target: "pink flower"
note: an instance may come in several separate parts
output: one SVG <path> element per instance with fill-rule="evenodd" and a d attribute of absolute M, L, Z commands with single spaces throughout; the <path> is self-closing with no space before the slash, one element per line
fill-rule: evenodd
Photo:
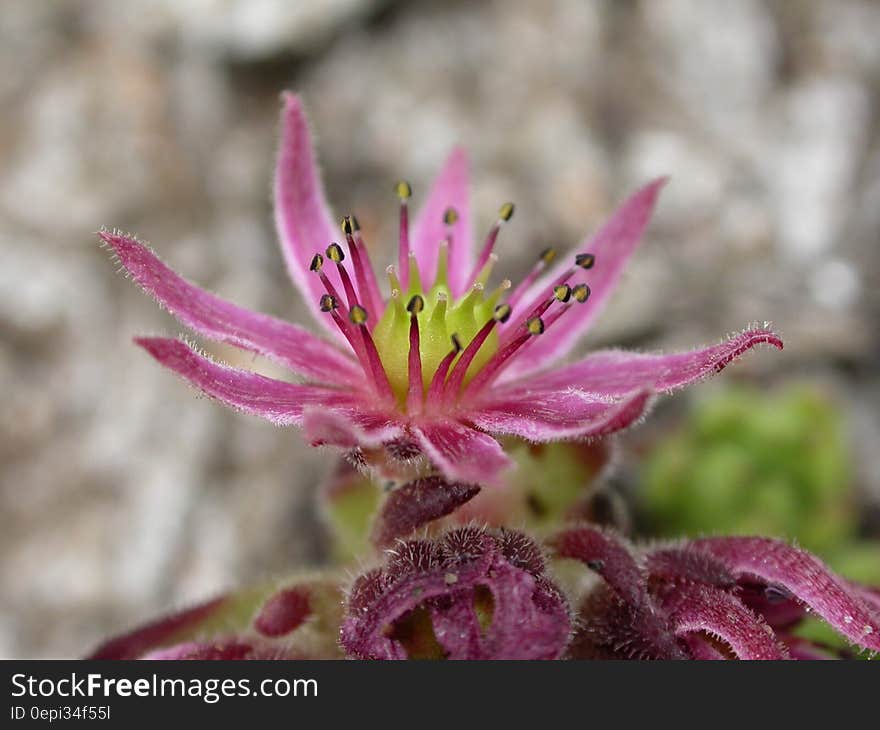
<path fill-rule="evenodd" d="M 451 530 L 438 539 L 401 541 L 391 553 L 385 565 L 360 575 L 352 586 L 340 632 L 340 644 L 349 655 L 362 659 L 446 658 L 451 659 L 558 659 L 564 652 L 571 630 L 567 600 L 546 576 L 544 557 L 537 543 L 522 533 L 506 530 L 495 532 L 471 526 Z"/>
<path fill-rule="evenodd" d="M 566 529 L 551 540 L 557 556 L 582 561 L 604 580 L 587 593 L 578 611 L 577 630 L 568 649 L 569 658 L 710 659 L 806 659 L 835 658 L 839 652 L 799 637 L 796 631 L 809 611 L 860 650 L 880 651 L 880 597 L 875 591 L 836 576 L 815 556 L 776 540 L 759 537 L 714 537 L 635 549 L 614 533 L 588 525 Z"/>
<path fill-rule="evenodd" d="M 397 184 L 400 201 L 400 244 L 397 264 L 387 268 L 391 296 L 383 296 L 356 218 L 345 216 L 340 232 L 326 205 L 301 100 L 285 95 L 282 138 L 275 180 L 276 222 L 288 271 L 324 331 L 324 338 L 273 317 L 251 312 L 202 290 L 174 273 L 146 246 L 120 233 L 101 232 L 100 237 L 112 248 L 124 269 L 164 307 L 199 335 L 264 355 L 303 378 L 301 383 L 284 382 L 216 363 L 179 340 L 151 337 L 136 339 L 152 356 L 205 393 L 234 408 L 279 424 L 302 426 L 311 443 L 383 451 L 400 460 L 423 455 L 450 480 L 491 483 L 510 462 L 495 437 L 509 435 L 537 442 L 602 436 L 630 425 L 644 413 L 654 393 L 675 391 L 721 369 L 758 342 L 783 347 L 780 339 L 769 327 L 751 328 L 717 345 L 668 355 L 602 351 L 570 364 L 556 367 L 600 312 L 639 241 L 665 179 L 654 180 L 630 197 L 595 235 L 564 257 L 547 248 L 522 282 L 492 285 L 496 237 L 514 213 L 512 204 L 504 205 L 474 261 L 471 243 L 467 157 L 460 149 L 451 154 L 410 229 L 408 183 Z"/>

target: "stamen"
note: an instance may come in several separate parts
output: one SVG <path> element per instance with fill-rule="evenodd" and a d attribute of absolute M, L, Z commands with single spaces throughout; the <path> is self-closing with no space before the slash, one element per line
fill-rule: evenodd
<path fill-rule="evenodd" d="M 332 310 L 335 315 L 334 319 L 351 346 L 358 359 L 364 364 L 364 353 L 360 338 L 355 335 L 349 322 L 349 310 L 342 303 L 338 292 L 322 269 L 323 257 L 317 253 L 312 260 L 312 264 L 320 264 L 316 267 L 310 267 L 312 271 L 317 273 L 327 293 L 336 306 Z M 320 301 L 322 312 L 325 301 L 324 296 L 322 296 Z"/>
<path fill-rule="evenodd" d="M 510 315 L 511 309 L 508 305 L 504 304 L 496 308 L 491 319 L 485 323 L 473 338 L 455 364 L 444 390 L 444 398 L 449 399 L 457 394 L 466 375 L 468 369 L 480 349 L 497 323 L 505 321 Z"/>
<path fill-rule="evenodd" d="M 526 330 L 532 335 L 541 335 L 545 330 L 545 325 L 543 320 L 539 317 L 532 317 L 526 323 Z"/>
<path fill-rule="evenodd" d="M 557 300 L 556 290 L 567 282 L 567 281 L 574 273 L 575 269 L 571 268 L 560 275 L 543 290 L 540 295 L 540 303 L 518 320 L 512 326 L 507 328 L 506 335 L 508 342 L 515 337 L 515 333 L 519 328 L 521 324 L 525 324 L 528 319 L 541 316 L 553 302 Z M 507 301 L 514 307 L 512 298 Z"/>
<path fill-rule="evenodd" d="M 309 269 L 313 272 L 318 272 L 322 270 L 323 264 L 323 256 L 317 252 L 313 257 L 310 263 Z"/>
<path fill-rule="evenodd" d="M 515 339 L 519 336 L 521 327 L 529 328 L 529 323 L 535 320 L 539 320 L 542 316 L 553 303 L 557 301 L 557 297 L 555 295 L 543 300 L 537 305 L 527 315 L 523 317 L 513 326 L 506 331 L 503 339 L 505 344 Z"/>
<path fill-rule="evenodd" d="M 348 341 L 366 374 L 368 375 L 372 372 L 362 346 L 360 346 L 355 333 L 351 328 L 346 320 L 342 318 L 339 310 L 332 308 L 329 313 L 337 326 Z"/>
<path fill-rule="evenodd" d="M 587 270 L 593 268 L 595 261 L 595 256 L 590 253 L 584 253 L 576 255 L 575 260 L 576 265 L 579 267 Z"/>
<path fill-rule="evenodd" d="M 494 318 L 498 321 L 502 323 L 507 322 L 512 312 L 512 308 L 507 303 L 496 306 L 494 312 Z"/>
<path fill-rule="evenodd" d="M 345 216 L 342 220 L 342 228 L 352 257 L 358 288 L 361 298 L 375 311 L 381 311 L 382 303 L 374 273 L 368 253 L 359 233 L 360 229 L 359 223 L 355 216 Z"/>
<path fill-rule="evenodd" d="M 409 233 L 408 210 L 408 201 L 412 194 L 412 190 L 410 184 L 405 181 L 399 181 L 396 186 L 396 192 L 399 198 L 400 202 L 399 243 L 399 265 L 400 275 L 405 286 L 409 286 L 409 262 L 410 250 Z"/>
<path fill-rule="evenodd" d="M 357 325 L 365 325 L 368 319 L 368 313 L 364 308 L 357 304 L 352 306 L 349 312 L 349 318 L 351 322 Z"/>
<path fill-rule="evenodd" d="M 429 404 L 439 402 L 442 395 L 447 374 L 452 363 L 461 351 L 462 347 L 457 334 L 452 334 L 451 339 L 453 349 L 442 359 L 435 372 L 428 390 L 426 401 Z"/>
<path fill-rule="evenodd" d="M 330 244 L 326 250 L 327 257 L 336 264 L 347 298 L 349 309 L 354 308 L 358 303 L 358 298 L 351 280 L 348 273 L 343 264 L 345 257 L 343 250 L 336 242 Z"/>
<path fill-rule="evenodd" d="M 554 295 L 557 300 L 564 303 L 569 301 L 572 295 L 572 288 L 566 284 L 562 284 L 554 288 Z"/>
<path fill-rule="evenodd" d="M 555 259 L 557 254 L 555 249 L 548 247 L 543 250 L 534 266 L 522 281 L 516 287 L 508 299 L 511 306 L 515 306 L 536 280 L 549 266 Z"/>
<path fill-rule="evenodd" d="M 488 384 L 508 362 L 515 353 L 527 342 L 533 337 L 542 333 L 546 328 L 543 321 L 539 318 L 534 318 L 534 323 L 515 339 L 497 352 L 492 357 L 470 382 L 461 397 L 466 397 L 470 393 L 476 393 Z"/>
<path fill-rule="evenodd" d="M 378 394 L 390 400 L 394 399 L 393 391 L 374 342 L 367 327 L 368 315 L 367 311 L 359 305 L 353 305 L 349 313 L 349 318 L 352 323 L 359 326 L 362 336 L 365 352 Z"/>
<path fill-rule="evenodd" d="M 500 207 L 499 212 L 499 217 L 491 228 L 488 234 L 484 245 L 473 271 L 469 285 L 479 280 L 485 283 L 488 278 L 482 280 L 482 274 L 483 270 L 493 253 L 498 234 L 502 226 L 512 218 L 515 207 L 513 203 L 507 202 Z"/>
<path fill-rule="evenodd" d="M 338 265 L 343 262 L 345 258 L 345 255 L 342 249 L 336 242 L 330 244 L 326 250 L 326 254 L 329 259 Z"/>
<path fill-rule="evenodd" d="M 530 320 L 532 324 L 530 329 L 527 324 L 527 329 L 532 337 L 539 334 L 543 334 L 548 329 L 568 311 L 573 305 L 570 301 L 550 312 L 546 317 L 535 320 Z M 527 345 L 533 340 L 527 336 L 517 349 L 523 345 Z M 505 362 L 503 368 L 509 363 Z M 495 371 L 497 376 L 498 370 Z"/>
<path fill-rule="evenodd" d="M 454 225 L 459 219 L 458 213 L 454 207 L 450 207 L 445 210 L 443 217 L 443 221 L 445 225 L 450 226 Z"/>
<path fill-rule="evenodd" d="M 572 303 L 566 303 L 565 305 L 549 313 L 544 319 L 544 330 L 546 331 L 550 327 L 572 307 Z"/>
<path fill-rule="evenodd" d="M 327 313 L 336 310 L 338 307 L 338 303 L 335 297 L 329 294 L 324 294 L 320 299 L 320 307 L 321 311 Z"/>
<path fill-rule="evenodd" d="M 420 347 L 420 336 L 418 318 L 418 313 L 424 309 L 424 299 L 416 294 L 409 302 L 406 309 L 411 313 L 409 337 L 408 373 L 407 411 L 411 413 L 420 410 L 424 393 L 424 387 Z"/>
<path fill-rule="evenodd" d="M 586 302 L 592 292 L 590 288 L 586 283 L 582 283 L 575 286 L 572 291 L 573 297 L 580 303 Z"/>

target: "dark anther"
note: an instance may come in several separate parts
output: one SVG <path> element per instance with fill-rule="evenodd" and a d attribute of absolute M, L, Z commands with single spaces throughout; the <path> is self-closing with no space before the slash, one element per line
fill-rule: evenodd
<path fill-rule="evenodd" d="M 555 259 L 557 254 L 555 249 L 551 247 L 547 247 L 540 254 L 539 258 L 545 265 L 549 265 Z"/>
<path fill-rule="evenodd" d="M 335 263 L 340 263 L 345 260 L 345 255 L 341 247 L 336 243 L 332 243 L 326 250 L 326 254 L 329 259 Z"/>
<path fill-rule="evenodd" d="M 572 291 L 571 287 L 565 284 L 554 287 L 554 295 L 557 300 L 564 303 L 569 301 L 572 295 Z"/>
<path fill-rule="evenodd" d="M 539 335 L 544 332 L 545 326 L 543 320 L 539 317 L 533 317 L 526 322 L 526 327 L 529 333 L 533 335 Z"/>
<path fill-rule="evenodd" d="M 574 287 L 572 291 L 572 294 L 577 301 L 581 303 L 586 302 L 589 297 L 591 293 L 591 288 L 587 285 L 582 283 Z"/>
<path fill-rule="evenodd" d="M 355 304 L 349 311 L 349 318 L 354 324 L 361 325 L 365 324 L 368 318 L 368 314 L 366 310 L 359 305 Z"/>
<path fill-rule="evenodd" d="M 511 315 L 512 310 L 509 304 L 503 303 L 496 306 L 492 317 L 497 321 L 503 323 L 507 322 Z"/>
<path fill-rule="evenodd" d="M 590 269 L 594 266 L 595 262 L 595 256 L 590 253 L 584 253 L 576 255 L 575 260 L 576 265 L 581 268 L 586 269 Z"/>

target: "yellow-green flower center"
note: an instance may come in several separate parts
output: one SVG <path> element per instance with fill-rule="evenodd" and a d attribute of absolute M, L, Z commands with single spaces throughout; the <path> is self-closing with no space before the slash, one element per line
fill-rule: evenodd
<path fill-rule="evenodd" d="M 404 406 L 409 386 L 409 361 L 411 318 L 417 316 L 419 331 L 419 348 L 424 392 L 428 389 L 441 361 L 450 353 L 456 340 L 460 349 L 465 347 L 491 318 L 502 292 L 509 287 L 509 281 L 490 293 L 484 290 L 494 260 L 483 269 L 469 292 L 452 301 L 447 276 L 447 246 L 442 244 L 435 283 L 427 291 L 423 289 L 414 256 L 410 258 L 410 286 L 404 294 L 395 273 L 389 269 L 392 293 L 384 312 L 372 334 L 379 355 L 395 396 L 400 404 Z M 463 382 L 467 383 L 498 349 L 498 333 L 494 329 L 483 343 L 469 366 Z M 449 370 L 455 367 L 460 351 Z"/>

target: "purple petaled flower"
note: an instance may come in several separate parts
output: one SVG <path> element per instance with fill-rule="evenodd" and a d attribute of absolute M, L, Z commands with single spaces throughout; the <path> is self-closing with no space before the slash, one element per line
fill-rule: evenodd
<path fill-rule="evenodd" d="M 505 203 L 475 259 L 472 253 L 466 153 L 453 151 L 410 228 L 408 183 L 399 183 L 400 233 L 398 264 L 387 268 L 391 296 L 383 296 L 356 218 L 346 215 L 339 230 L 328 211 L 301 102 L 295 95 L 285 95 L 282 138 L 275 180 L 276 222 L 288 271 L 327 335 L 323 339 L 294 324 L 249 311 L 206 292 L 178 276 L 141 243 L 120 233 L 100 233 L 130 275 L 184 324 L 202 336 L 265 355 L 305 379 L 305 383 L 288 383 L 218 364 L 179 340 L 150 337 L 135 340 L 161 363 L 224 404 L 282 425 L 302 425 L 310 442 L 387 453 L 400 460 L 423 455 L 451 481 L 491 483 L 510 462 L 494 436 L 510 435 L 537 442 L 600 436 L 628 426 L 643 414 L 653 393 L 674 391 L 717 371 L 759 342 L 782 348 L 781 339 L 767 327 L 749 329 L 717 345 L 668 356 L 603 350 L 570 365 L 548 369 L 570 351 L 601 311 L 643 233 L 664 180 L 654 180 L 631 196 L 593 237 L 576 246 L 576 254 L 557 256 L 553 248 L 542 251 L 530 273 L 519 284 L 492 285 L 496 238 L 513 213 L 513 205 Z"/>
<path fill-rule="evenodd" d="M 503 530 L 495 534 L 472 526 L 452 530 L 436 540 L 403 541 L 392 553 L 385 566 L 365 573 L 356 580 L 350 593 L 340 634 L 342 647 L 352 656 L 363 659 L 447 658 L 454 659 L 559 659 L 568 643 L 570 628 L 568 604 L 558 589 L 545 576 L 543 555 L 535 542 L 521 533 Z"/>
<path fill-rule="evenodd" d="M 874 652 L 880 651 L 880 597 L 874 592 L 838 577 L 813 555 L 776 540 L 756 537 L 711 537 L 637 551 L 615 534 L 588 525 L 564 530 L 551 541 L 558 557 L 580 560 L 603 578 L 603 582 L 588 592 L 578 612 L 578 628 L 567 653 L 573 658 L 707 659 L 809 659 L 834 657 L 834 652 L 797 636 L 795 630 L 808 612 L 823 620 L 856 647 Z"/>

